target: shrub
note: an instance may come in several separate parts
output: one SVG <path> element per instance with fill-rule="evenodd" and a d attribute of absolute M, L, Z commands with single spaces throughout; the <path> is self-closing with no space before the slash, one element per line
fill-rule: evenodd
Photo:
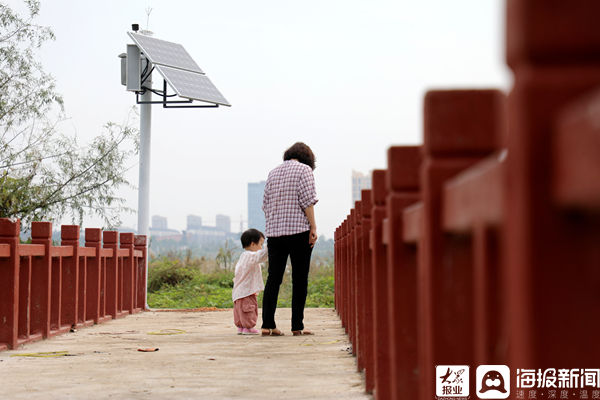
<path fill-rule="evenodd" d="M 178 259 L 160 259 L 159 262 L 151 262 L 148 274 L 148 292 L 156 292 L 167 286 L 175 286 L 192 280 L 198 272 L 183 265 Z"/>

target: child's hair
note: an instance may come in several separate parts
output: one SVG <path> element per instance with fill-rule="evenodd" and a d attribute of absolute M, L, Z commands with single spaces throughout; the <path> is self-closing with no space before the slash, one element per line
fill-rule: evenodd
<path fill-rule="evenodd" d="M 259 243 L 261 238 L 265 238 L 264 237 L 263 233 L 256 229 L 251 228 L 247 230 L 242 233 L 241 238 L 242 247 L 245 248 L 249 247 L 252 243 Z"/>

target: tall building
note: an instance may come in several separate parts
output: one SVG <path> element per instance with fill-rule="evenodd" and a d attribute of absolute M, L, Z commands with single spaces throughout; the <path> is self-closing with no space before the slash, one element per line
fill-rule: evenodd
<path fill-rule="evenodd" d="M 162 240 L 169 240 L 180 241 L 182 237 L 181 232 L 173 229 L 168 229 L 167 218 L 162 216 L 154 215 L 152 218 L 152 223 L 149 232 L 150 236 L 155 240 L 161 241 Z"/>
<path fill-rule="evenodd" d="M 216 214 L 216 228 L 219 230 L 229 233 L 231 232 L 231 220 L 229 216 L 223 215 L 218 214 L 217 216 Z"/>
<path fill-rule="evenodd" d="M 352 170 L 352 206 L 354 206 L 355 202 L 361 200 L 361 191 L 364 190 L 371 189 L 371 174 L 363 174 L 359 172 Z"/>
<path fill-rule="evenodd" d="M 156 215 L 155 215 L 153 216 L 152 217 L 152 221 L 151 225 L 152 229 L 157 230 L 168 230 L 167 219 L 168 218 Z"/>
<path fill-rule="evenodd" d="M 187 230 L 200 229 L 202 226 L 202 219 L 200 216 L 192 215 L 188 215 L 187 218 Z"/>
<path fill-rule="evenodd" d="M 254 228 L 259 230 L 264 233 L 266 224 L 263 209 L 262 211 L 263 198 L 266 181 L 259 181 L 261 182 L 248 183 L 248 228 Z"/>

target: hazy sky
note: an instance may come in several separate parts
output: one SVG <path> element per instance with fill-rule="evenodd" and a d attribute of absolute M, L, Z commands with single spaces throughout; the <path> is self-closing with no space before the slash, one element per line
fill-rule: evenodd
<path fill-rule="evenodd" d="M 146 8 L 152 7 L 148 26 L 156 38 L 181 43 L 233 106 L 214 109 L 152 109 L 151 215 L 166 215 L 170 228 L 185 229 L 186 214 L 201 215 L 206 224 L 214 224 L 216 214 L 230 215 L 233 229 L 238 229 L 240 217 L 247 219 L 247 183 L 266 179 L 269 170 L 279 164 L 284 150 L 298 140 L 310 144 L 317 158 L 315 177 L 319 202 L 315 208 L 319 233 L 330 237 L 351 208 L 351 170 L 365 171 L 386 166 L 386 149 L 393 144 L 421 144 L 422 97 L 429 88 L 509 87 L 511 77 L 504 63 L 503 1 L 497 0 L 387 0 L 314 0 L 292 1 L 275 0 L 187 1 L 112 0 L 94 1 L 43 0 L 39 23 L 53 27 L 57 40 L 46 44 L 40 53 L 45 69 L 56 77 L 59 92 L 63 94 L 69 120 L 61 128 L 86 140 L 99 133 L 105 121 L 124 122 L 136 98 L 121 86 L 118 54 L 124 52 L 132 22 L 146 28 Z M 137 208 L 137 191 L 123 190 L 131 208 Z M 123 216 L 124 225 L 135 227 L 138 219 L 135 214 Z M 137 184 L 137 164 L 129 171 L 130 180 Z M 10 7 L 21 8 L 21 1 L 9 0 Z M 163 81 L 154 73 L 155 87 Z"/>

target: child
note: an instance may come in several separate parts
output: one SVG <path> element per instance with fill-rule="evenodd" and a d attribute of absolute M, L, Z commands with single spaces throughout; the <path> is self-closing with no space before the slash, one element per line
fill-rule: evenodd
<path fill-rule="evenodd" d="M 266 261 L 268 255 L 266 245 L 263 250 L 263 244 L 265 239 L 263 233 L 255 229 L 248 229 L 241 235 L 241 241 L 244 251 L 240 256 L 235 268 L 234 286 L 232 292 L 232 298 L 234 302 L 234 322 L 238 329 L 238 334 L 255 335 L 260 332 L 254 328 L 256 324 L 258 314 L 257 293 L 264 289 L 260 263 Z"/>

